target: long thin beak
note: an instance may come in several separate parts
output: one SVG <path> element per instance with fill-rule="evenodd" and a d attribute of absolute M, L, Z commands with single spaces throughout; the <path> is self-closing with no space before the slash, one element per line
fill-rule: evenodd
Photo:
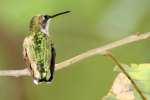
<path fill-rule="evenodd" d="M 50 16 L 50 18 L 53 18 L 57 16 L 61 15 L 72 12 L 70 11 L 66 11 L 64 12 L 58 13 L 54 15 Z"/>

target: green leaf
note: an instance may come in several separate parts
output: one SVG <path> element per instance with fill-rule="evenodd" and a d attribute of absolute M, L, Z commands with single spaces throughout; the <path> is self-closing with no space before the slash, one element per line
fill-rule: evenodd
<path fill-rule="evenodd" d="M 113 83 L 112 87 L 107 95 L 107 96 L 104 97 L 103 100 L 142 100 L 139 94 L 138 93 L 133 87 L 129 80 L 123 73 L 119 71 L 118 69 L 119 73 L 115 79 Z M 135 82 L 144 95 L 147 99 L 148 100 L 150 100 L 150 64 L 148 63 L 146 64 L 131 64 L 131 66 L 126 65 L 122 65 L 126 71 L 127 71 L 130 76 Z"/>

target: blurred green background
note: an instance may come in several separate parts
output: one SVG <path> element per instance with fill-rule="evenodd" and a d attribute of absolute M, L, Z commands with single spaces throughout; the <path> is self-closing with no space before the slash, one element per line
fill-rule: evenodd
<path fill-rule="evenodd" d="M 50 32 L 53 36 L 55 42 L 55 46 L 57 50 L 57 63 L 58 63 L 74 56 L 93 48 L 101 46 L 105 44 L 129 35 L 136 32 L 146 32 L 150 31 L 150 0 L 64 0 L 62 1 L 56 0 L 1 0 L 0 7 L 0 69 L 11 69 L 24 68 L 25 66 L 24 62 L 22 58 L 22 43 L 24 39 L 28 32 L 29 22 L 32 16 L 39 14 L 54 14 L 59 12 L 68 10 L 72 11 L 72 13 L 62 16 L 56 18 L 51 21 L 50 26 Z M 55 79 L 51 85 L 47 84 L 42 84 L 37 86 L 32 83 L 32 79 L 29 77 L 16 78 L 8 77 L 0 77 L 0 100 L 100 100 L 108 91 L 111 85 L 116 74 L 113 70 L 114 65 L 111 60 L 106 57 L 96 55 L 68 67 L 55 73 Z M 115 49 L 113 51 L 117 58 L 123 63 L 129 64 L 132 63 L 143 63 L 150 62 L 150 49 L 149 40 L 145 40 L 140 42 L 136 43 L 129 44 Z"/>

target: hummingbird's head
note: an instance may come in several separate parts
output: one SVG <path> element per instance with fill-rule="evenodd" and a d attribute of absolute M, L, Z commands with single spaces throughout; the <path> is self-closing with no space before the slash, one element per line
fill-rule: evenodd
<path fill-rule="evenodd" d="M 60 15 L 65 14 L 70 12 L 71 11 L 66 11 L 64 12 L 58 13 L 54 15 L 50 16 L 51 15 L 39 15 L 32 17 L 31 21 L 30 22 L 30 31 L 33 32 L 42 32 L 47 35 L 48 35 L 49 21 L 53 18 Z"/>

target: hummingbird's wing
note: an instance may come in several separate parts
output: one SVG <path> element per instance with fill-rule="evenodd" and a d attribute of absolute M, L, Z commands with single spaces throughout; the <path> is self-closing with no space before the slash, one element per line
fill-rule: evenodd
<path fill-rule="evenodd" d="M 29 49 L 31 48 L 32 42 L 31 44 L 32 40 L 32 37 L 28 36 L 30 37 L 26 37 L 23 42 L 23 57 L 26 65 L 34 79 L 34 75 L 36 74 L 35 71 L 35 67 L 32 66 L 36 66 L 36 65 L 32 59 L 31 54 Z"/>
<path fill-rule="evenodd" d="M 31 66 L 31 62 L 29 52 L 29 50 L 28 50 L 30 46 L 28 42 L 29 42 L 30 38 L 28 37 L 26 37 L 23 42 L 23 58 L 27 67 L 31 73 L 32 76 L 34 76 L 33 70 Z"/>
<path fill-rule="evenodd" d="M 51 57 L 50 61 L 51 59 L 50 64 L 50 71 L 51 75 L 48 81 L 52 81 L 55 69 L 55 65 L 56 53 L 54 46 L 54 44 L 51 44 Z"/>
<path fill-rule="evenodd" d="M 32 74 L 32 72 L 33 72 L 31 67 L 31 63 L 28 56 L 27 49 L 28 48 L 23 48 L 23 58 L 26 65 Z"/>

